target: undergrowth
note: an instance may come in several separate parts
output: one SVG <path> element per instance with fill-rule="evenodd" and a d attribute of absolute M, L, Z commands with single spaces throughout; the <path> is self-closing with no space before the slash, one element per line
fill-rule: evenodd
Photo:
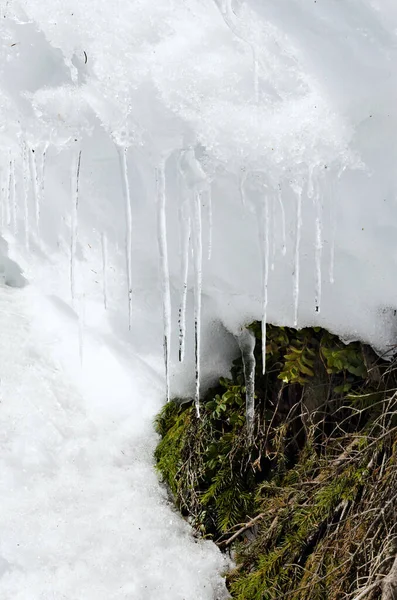
<path fill-rule="evenodd" d="M 267 326 L 266 373 L 262 374 L 260 324 L 254 323 L 249 326 L 256 338 L 255 416 L 254 435 L 248 438 L 245 416 L 245 388 L 242 359 L 234 360 L 230 378 L 221 378 L 218 385 L 206 394 L 198 420 L 192 403 L 175 400 L 165 405 L 156 419 L 156 427 L 161 439 L 155 453 L 157 466 L 179 509 L 203 536 L 212 538 L 222 549 L 232 551 L 236 566 L 227 579 L 232 597 L 238 600 L 269 600 L 287 598 L 294 600 L 343 600 L 363 594 L 368 599 L 381 598 L 385 591 L 397 546 L 397 449 L 396 376 L 394 366 L 381 360 L 367 347 L 359 343 L 344 344 L 335 336 L 320 328 L 295 329 Z"/>

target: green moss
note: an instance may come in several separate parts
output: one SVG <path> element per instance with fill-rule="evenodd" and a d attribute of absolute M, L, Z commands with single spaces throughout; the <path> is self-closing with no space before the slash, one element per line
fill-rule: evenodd
<path fill-rule="evenodd" d="M 222 549 L 233 547 L 237 568 L 227 576 L 232 598 L 240 600 L 262 600 L 286 597 L 297 600 L 340 600 L 356 590 L 357 581 L 365 582 L 372 566 L 367 556 L 387 551 L 384 539 L 392 529 L 393 513 L 397 508 L 392 491 L 397 489 L 396 401 L 389 391 L 397 386 L 393 368 L 375 358 L 359 343 L 345 345 L 335 336 L 319 328 L 295 329 L 269 326 L 267 334 L 266 374 L 262 375 L 260 325 L 255 323 L 250 326 L 256 336 L 256 418 L 253 437 L 248 441 L 245 418 L 245 390 L 242 360 L 237 358 L 232 365 L 230 378 L 221 378 L 218 386 L 208 392 L 202 404 L 201 419 L 197 419 L 191 402 L 181 404 L 175 401 L 166 405 L 156 419 L 156 429 L 161 438 L 155 454 L 157 467 L 181 511 L 204 536 L 212 537 Z"/>

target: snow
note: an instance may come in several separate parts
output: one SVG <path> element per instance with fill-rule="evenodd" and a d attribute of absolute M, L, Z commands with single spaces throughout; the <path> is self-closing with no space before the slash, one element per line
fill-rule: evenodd
<path fill-rule="evenodd" d="M 42 297 L 33 290 L 2 287 L 0 297 L 0 323 L 2 338 L 0 357 L 2 366 L 1 393 L 0 523 L 2 534 L 0 545 L 0 589 L 3 600 L 73 599 L 179 599 L 212 599 L 211 589 L 220 588 L 220 579 L 214 573 L 223 566 L 220 553 L 208 543 L 195 543 L 186 525 L 171 509 L 152 469 L 151 456 L 155 440 L 148 418 L 162 382 L 157 374 L 131 356 L 128 364 L 126 353 L 110 347 L 101 335 L 84 335 L 84 370 L 80 369 L 73 312 L 62 311 L 62 306 Z M 135 399 L 143 397 L 146 403 L 137 403 Z"/>
<path fill-rule="evenodd" d="M 212 598 L 221 584 L 222 558 L 211 544 L 195 544 L 186 525 L 171 511 L 153 472 L 151 455 L 155 442 L 150 422 L 166 397 L 163 345 L 166 330 L 170 396 L 199 395 L 227 369 L 239 351 L 237 339 L 243 325 L 255 319 L 291 326 L 322 325 L 347 339 L 363 339 L 383 352 L 396 342 L 396 268 L 397 10 L 394 0 L 318 0 L 310 3 L 297 0 L 184 0 L 83 1 L 66 0 L 11 0 L 0 2 L 0 158 L 1 214 L 0 264 L 3 339 L 1 381 L 4 460 L 0 513 L 5 532 L 0 543 L 1 598 L 182 598 Z M 156 168 L 164 164 L 161 198 L 157 195 Z M 268 234 L 256 234 L 266 211 Z M 81 150 L 77 214 L 76 167 Z"/>

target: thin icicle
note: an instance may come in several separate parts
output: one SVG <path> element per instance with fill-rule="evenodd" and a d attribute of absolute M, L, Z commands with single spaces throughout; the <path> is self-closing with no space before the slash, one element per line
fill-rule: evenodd
<path fill-rule="evenodd" d="M 127 147 L 121 147 L 117 145 L 117 148 L 119 156 L 120 166 L 122 181 L 122 186 L 125 205 L 126 229 L 126 240 L 125 245 L 127 274 L 128 296 L 128 317 L 129 329 L 131 329 L 132 315 L 132 217 L 129 182 L 128 178 L 127 155 Z"/>
<path fill-rule="evenodd" d="M 330 256 L 329 279 L 330 283 L 334 285 L 335 251 L 335 243 L 337 227 L 337 197 L 332 180 L 330 179 L 328 187 L 330 191 L 329 203 L 330 209 L 331 238 L 330 249 Z M 338 173 L 337 177 L 339 181 L 347 167 L 343 166 Z"/>
<path fill-rule="evenodd" d="M 45 192 L 45 185 L 46 163 L 46 155 L 48 148 L 49 144 L 47 143 L 46 143 L 43 150 L 42 157 L 40 183 L 40 191 L 41 199 L 44 200 Z"/>
<path fill-rule="evenodd" d="M 15 160 L 11 158 L 10 165 L 10 204 L 11 220 L 13 228 L 14 233 L 18 232 L 17 231 L 17 194 L 16 181 L 15 164 Z"/>
<path fill-rule="evenodd" d="M 323 247 L 322 234 L 322 203 L 320 197 L 320 192 L 317 185 L 313 196 L 313 200 L 316 212 L 315 219 L 315 253 L 316 275 L 315 304 L 315 310 L 318 314 L 321 310 L 322 280 L 322 271 L 321 267 L 322 261 L 322 251 Z"/>
<path fill-rule="evenodd" d="M 263 374 L 266 372 L 266 339 L 267 317 L 268 295 L 269 262 L 269 218 L 268 199 L 266 196 L 264 203 L 264 207 L 258 216 L 259 222 L 260 238 L 262 273 L 262 320 L 261 324 L 262 338 L 262 354 Z"/>
<path fill-rule="evenodd" d="M 181 220 L 180 224 L 181 234 L 181 274 L 182 288 L 178 319 L 179 327 L 179 361 L 184 362 L 185 350 L 186 320 L 187 291 L 189 264 L 190 240 L 191 227 L 190 216 L 185 214 L 186 210 L 186 203 L 181 208 Z"/>
<path fill-rule="evenodd" d="M 7 180 L 5 194 L 5 205 L 6 225 L 10 227 L 11 221 L 11 205 L 12 183 L 12 160 L 10 154 L 10 158 L 8 162 L 8 167 Z"/>
<path fill-rule="evenodd" d="M 81 151 L 79 151 L 77 159 L 77 165 L 76 167 L 73 160 L 71 177 L 72 195 L 71 221 L 70 264 L 70 274 L 71 296 L 73 300 L 75 297 L 75 267 L 78 226 L 78 213 L 79 191 L 79 183 L 81 160 Z"/>
<path fill-rule="evenodd" d="M 79 351 L 80 363 L 83 367 L 83 360 L 84 340 L 84 336 L 85 314 L 85 309 L 84 294 L 79 298 L 78 315 L 78 337 Z"/>
<path fill-rule="evenodd" d="M 271 271 L 274 271 L 275 266 L 276 244 L 276 202 L 274 194 L 272 197 L 272 218 L 271 222 L 272 234 L 272 238 L 271 267 Z"/>
<path fill-rule="evenodd" d="M 28 207 L 29 187 L 29 158 L 28 154 L 29 150 L 25 142 L 23 145 L 22 167 L 23 173 L 23 214 L 24 228 L 25 246 L 26 250 L 29 250 L 29 211 Z"/>
<path fill-rule="evenodd" d="M 197 190 L 193 190 L 194 216 L 193 226 L 194 240 L 194 271 L 195 275 L 194 298 L 195 348 L 195 379 L 196 383 L 195 396 L 195 401 L 197 416 L 200 417 L 200 386 L 201 364 L 201 314 L 202 292 L 202 232 L 201 209 L 201 203 L 200 192 Z"/>
<path fill-rule="evenodd" d="M 282 225 L 282 255 L 285 256 L 286 254 L 286 226 L 285 211 L 284 206 L 282 200 L 281 188 L 280 185 L 277 191 L 277 197 L 279 204 L 281 213 Z"/>
<path fill-rule="evenodd" d="M 242 168 L 241 170 L 239 182 L 239 187 L 240 197 L 243 208 L 245 208 L 247 204 L 246 199 L 245 188 L 245 184 L 247 176 L 245 168 Z"/>
<path fill-rule="evenodd" d="M 302 188 L 296 185 L 293 189 L 297 196 L 296 230 L 295 248 L 294 271 L 294 290 L 293 294 L 294 300 L 294 327 L 296 328 L 298 324 L 299 291 L 300 289 L 300 246 L 301 238 L 302 216 Z"/>
<path fill-rule="evenodd" d="M 30 176 L 32 184 L 35 204 L 35 217 L 37 230 L 39 233 L 40 225 L 40 192 L 38 180 L 37 165 L 35 150 L 29 146 L 29 156 Z"/>
<path fill-rule="evenodd" d="M 160 263 L 162 290 L 163 316 L 163 336 L 164 358 L 166 381 L 166 396 L 168 402 L 170 398 L 170 359 L 171 337 L 171 305 L 170 286 L 168 256 L 166 210 L 165 168 L 165 164 L 162 160 L 156 170 L 157 197 L 158 235 L 158 242 Z"/>
<path fill-rule="evenodd" d="M 102 259 L 102 271 L 103 293 L 103 299 L 105 311 L 107 308 L 107 265 L 108 261 L 107 254 L 108 256 L 107 247 L 107 239 L 106 234 L 102 231 L 101 237 Z"/>
<path fill-rule="evenodd" d="M 211 186 L 209 186 L 207 192 L 207 198 L 208 220 L 208 260 L 211 260 L 212 252 L 212 233 L 213 225 L 212 202 L 212 193 Z"/>
<path fill-rule="evenodd" d="M 255 373 L 256 363 L 254 354 L 256 339 L 252 331 L 245 329 L 238 337 L 238 341 L 242 357 L 246 391 L 246 419 L 248 434 L 251 438 L 254 430 L 255 416 Z"/>

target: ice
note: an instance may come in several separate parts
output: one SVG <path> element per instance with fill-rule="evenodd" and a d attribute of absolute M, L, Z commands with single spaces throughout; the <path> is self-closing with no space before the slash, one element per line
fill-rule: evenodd
<path fill-rule="evenodd" d="M 299 297 L 300 293 L 300 262 L 301 258 L 300 253 L 302 226 L 302 189 L 298 184 L 294 189 L 296 197 L 296 227 L 295 240 L 294 263 L 294 281 L 293 288 L 294 310 L 294 327 L 297 328 L 298 324 Z"/>
<path fill-rule="evenodd" d="M 202 200 L 201 195 L 206 191 L 208 195 L 209 185 L 208 179 L 200 163 L 196 157 L 194 149 L 191 147 L 182 152 L 179 163 L 179 168 L 183 177 L 191 199 L 193 253 L 194 275 L 194 344 L 195 366 L 195 401 L 197 416 L 200 416 L 200 390 L 201 368 L 201 328 L 202 306 L 202 266 L 203 258 L 202 225 Z"/>
<path fill-rule="evenodd" d="M 13 180 L 12 173 L 12 161 L 11 156 L 8 161 L 7 181 L 5 187 L 5 218 L 7 226 L 10 226 L 12 217 L 11 216 L 12 191 Z"/>
<path fill-rule="evenodd" d="M 163 338 L 164 358 L 166 385 L 166 396 L 168 402 L 170 399 L 170 360 L 171 338 L 171 306 L 170 285 L 168 259 L 167 227 L 166 216 L 166 192 L 165 169 L 165 161 L 162 160 L 156 170 L 157 197 L 158 229 L 158 245 L 160 261 L 160 266 L 162 290 L 163 318 Z"/>
<path fill-rule="evenodd" d="M 212 252 L 212 241 L 213 221 L 212 198 L 211 186 L 209 185 L 206 196 L 207 200 L 208 220 L 207 224 L 208 232 L 208 260 L 211 260 Z"/>
<path fill-rule="evenodd" d="M 108 261 L 107 256 L 108 252 L 107 247 L 107 237 L 105 232 L 101 232 L 101 239 L 102 261 L 102 278 L 103 300 L 104 308 L 107 309 L 107 279 Z"/>
<path fill-rule="evenodd" d="M 195 401 L 197 416 L 200 417 L 200 388 L 201 366 L 201 326 L 202 304 L 202 230 L 201 203 L 200 191 L 195 190 L 192 196 L 194 206 L 193 211 L 194 216 L 193 221 L 193 248 L 194 246 L 193 256 L 195 280 L 194 291 L 194 317 L 195 371 Z"/>
<path fill-rule="evenodd" d="M 10 223 L 12 226 L 13 233 L 17 233 L 17 191 L 16 180 L 15 163 L 15 159 L 11 157 L 10 161 L 9 182 L 9 195 L 10 217 Z"/>
<path fill-rule="evenodd" d="M 125 207 L 125 224 L 126 230 L 125 243 L 126 265 L 127 272 L 128 316 L 129 329 L 131 328 L 132 314 L 132 217 L 130 191 L 128 175 L 127 160 L 127 154 L 128 148 L 117 146 L 116 145 L 119 157 L 123 192 Z"/>
<path fill-rule="evenodd" d="M 321 200 L 317 182 L 316 182 L 314 191 L 313 192 L 313 200 L 315 212 L 315 253 L 316 275 L 315 304 L 315 311 L 319 313 L 321 310 L 322 278 L 322 257 L 323 241 L 322 237 L 323 221 L 322 213 L 323 213 Z"/>
<path fill-rule="evenodd" d="M 40 190 L 38 178 L 37 167 L 36 152 L 34 148 L 28 147 L 29 158 L 30 174 L 31 182 L 33 191 L 35 207 L 35 219 L 36 227 L 38 234 L 40 231 Z"/>
<path fill-rule="evenodd" d="M 71 186 L 72 192 L 71 196 L 72 200 L 71 213 L 71 230 L 70 253 L 70 276 L 71 296 L 73 300 L 75 297 L 75 271 L 76 253 L 78 230 L 78 216 L 79 194 L 79 183 L 81 163 L 81 151 L 78 151 L 77 160 L 73 160 L 71 176 Z"/>
<path fill-rule="evenodd" d="M 188 202 L 183 202 L 183 203 L 180 209 L 180 219 L 179 223 L 181 235 L 181 274 L 180 278 L 181 282 L 181 296 L 178 316 L 179 330 L 179 362 L 183 362 L 185 355 L 186 320 L 187 295 L 188 289 L 188 283 L 189 263 L 191 228 L 190 207 Z"/>
<path fill-rule="evenodd" d="M 26 250 L 29 250 L 29 206 L 28 202 L 29 194 L 29 157 L 28 153 L 29 151 L 26 143 L 24 142 L 22 146 L 22 171 L 23 193 L 23 214 L 24 236 L 24 241 Z"/>
<path fill-rule="evenodd" d="M 264 204 L 262 208 L 258 213 L 258 220 L 260 224 L 259 228 L 260 234 L 260 244 L 262 256 L 261 264 L 262 266 L 262 317 L 261 321 L 262 343 L 262 362 L 263 374 L 266 370 L 266 352 L 267 338 L 266 334 L 267 320 L 268 296 L 269 264 L 269 236 L 270 232 L 269 221 L 269 216 L 268 197 L 266 196 L 264 200 Z M 274 228 L 274 223 L 271 224 Z"/>
<path fill-rule="evenodd" d="M 243 363 L 246 392 L 246 418 L 248 435 L 251 436 L 253 433 L 255 417 L 255 371 L 256 363 L 254 354 L 256 338 L 251 330 L 247 329 L 240 333 L 238 340 L 241 352 Z"/>

